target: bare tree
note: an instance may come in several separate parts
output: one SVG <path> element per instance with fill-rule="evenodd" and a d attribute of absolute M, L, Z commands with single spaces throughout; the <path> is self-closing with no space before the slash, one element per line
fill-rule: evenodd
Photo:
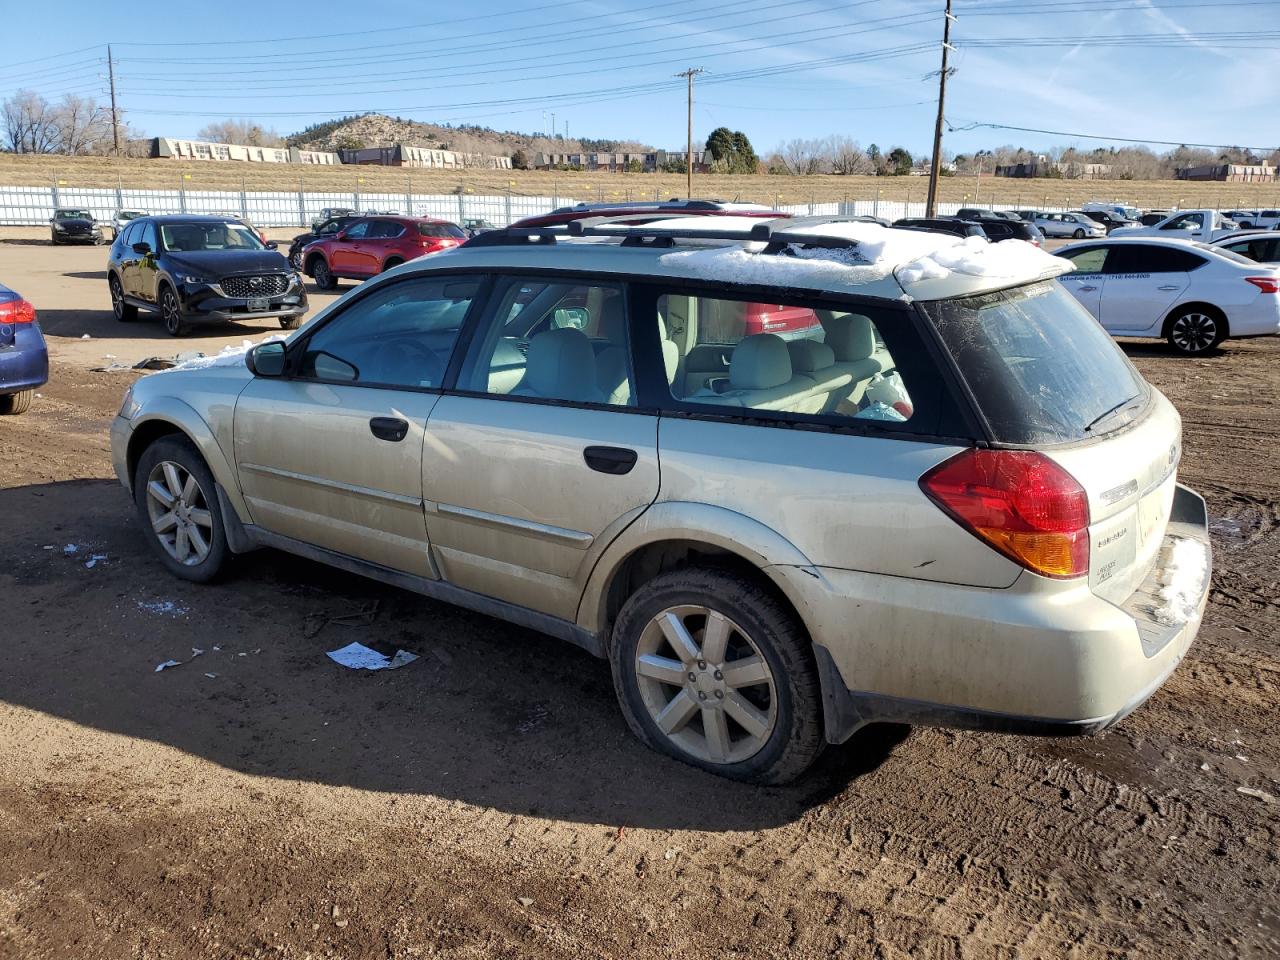
<path fill-rule="evenodd" d="M 110 111 L 92 99 L 67 94 L 52 112 L 57 131 L 57 151 L 69 155 L 83 155 L 104 152 L 105 147 L 110 146 L 112 139 L 111 116 Z"/>
<path fill-rule="evenodd" d="M 12 152 L 45 154 L 58 152 L 58 128 L 54 112 L 43 96 L 31 90 L 19 90 L 0 106 L 4 130 L 5 144 Z"/>
<path fill-rule="evenodd" d="M 199 139 L 215 142 L 248 146 L 280 147 L 285 145 L 283 139 L 276 130 L 264 127 L 254 122 L 247 120 L 226 119 L 206 125 L 197 134 Z"/>
<path fill-rule="evenodd" d="M 834 135 L 828 141 L 826 152 L 832 172 L 843 175 L 870 175 L 875 173 L 875 167 L 856 141 L 846 136 Z"/>
<path fill-rule="evenodd" d="M 793 175 L 811 175 L 821 172 L 823 165 L 825 148 L 822 140 L 795 138 L 779 146 L 776 152 L 788 172 Z"/>

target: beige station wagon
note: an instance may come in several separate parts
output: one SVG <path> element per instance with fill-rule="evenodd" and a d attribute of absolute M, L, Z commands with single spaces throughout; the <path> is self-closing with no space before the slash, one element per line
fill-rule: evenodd
<path fill-rule="evenodd" d="M 1002 243 L 834 220 L 766 220 L 728 216 L 627 224 L 607 220 L 483 233 L 456 251 L 405 264 L 351 291 L 287 338 L 146 377 L 131 387 L 111 431 L 115 465 L 161 562 L 177 576 L 204 582 L 226 571 L 231 555 L 265 547 L 288 551 L 558 636 L 611 661 L 619 703 L 632 730 L 652 747 L 718 774 L 758 782 L 782 782 L 800 775 L 824 748 L 872 722 L 893 721 L 1040 734 L 1087 733 L 1113 724 L 1158 689 L 1193 641 L 1207 596 L 1211 564 L 1204 501 L 1178 483 L 1180 417 L 1054 278 L 1072 267 L 1017 240 Z M 773 315 L 786 317 L 786 338 L 767 332 Z"/>

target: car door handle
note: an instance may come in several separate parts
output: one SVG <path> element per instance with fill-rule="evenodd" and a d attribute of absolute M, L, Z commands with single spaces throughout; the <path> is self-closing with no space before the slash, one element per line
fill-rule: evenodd
<path fill-rule="evenodd" d="M 1093 285 L 1083 285 L 1078 288 L 1080 292 L 1090 292 L 1095 291 L 1099 288 Z"/>
<path fill-rule="evenodd" d="M 1157 289 L 1161 291 L 1175 291 L 1181 289 L 1180 285 L 1160 285 Z"/>
<path fill-rule="evenodd" d="M 614 475 L 624 475 L 630 472 L 637 461 L 638 455 L 634 449 L 606 446 L 590 446 L 584 449 L 583 455 L 585 462 L 591 469 L 604 473 Z"/>
<path fill-rule="evenodd" d="M 377 438 L 392 442 L 397 442 L 403 440 L 407 434 L 409 425 L 407 421 L 399 418 L 387 417 L 374 417 L 369 422 L 371 433 Z"/>

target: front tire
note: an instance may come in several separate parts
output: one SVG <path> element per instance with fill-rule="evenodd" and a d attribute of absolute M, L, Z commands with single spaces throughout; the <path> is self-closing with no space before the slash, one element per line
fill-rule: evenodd
<path fill-rule="evenodd" d="M 824 747 L 819 680 L 808 637 L 792 612 L 757 581 L 733 572 L 689 567 L 663 574 L 645 584 L 626 602 L 614 626 L 610 654 L 616 694 L 631 731 L 652 748 L 717 775 L 748 782 L 773 784 L 791 781 L 809 767 Z"/>
<path fill-rule="evenodd" d="M 1204 308 L 1194 307 L 1180 311 L 1169 320 L 1166 335 L 1168 341 L 1175 351 L 1188 356 L 1200 355 L 1215 349 L 1227 336 L 1225 319 Z"/>
<path fill-rule="evenodd" d="M 1082 239 L 1086 236 L 1085 232 L 1082 228 L 1078 228 L 1072 234 L 1073 238 L 1078 239 Z"/>
<path fill-rule="evenodd" d="M 138 312 L 137 307 L 130 304 L 125 300 L 121 282 L 117 276 L 112 275 L 109 280 L 109 288 L 112 304 L 113 314 L 118 322 L 131 322 L 137 318 Z"/>
<path fill-rule="evenodd" d="M 313 265 L 312 274 L 317 287 L 322 290 L 331 290 L 337 288 L 337 278 L 333 275 L 327 262 L 323 258 L 318 258 Z"/>
<path fill-rule="evenodd" d="M 405 262 L 403 259 L 396 257 L 392 257 L 386 261 L 383 267 L 383 272 L 391 270 Z"/>
<path fill-rule="evenodd" d="M 281 317 L 279 320 L 280 328 L 287 330 L 293 330 L 298 328 L 301 322 L 301 317 Z"/>
<path fill-rule="evenodd" d="M 30 408 L 34 394 L 34 388 L 0 396 L 0 415 L 19 415 L 25 413 Z"/>
<path fill-rule="evenodd" d="M 203 459 L 192 443 L 184 437 L 169 435 L 155 442 L 142 453 L 134 478 L 135 502 L 140 525 L 162 563 L 175 576 L 195 582 L 208 582 L 219 576 L 228 558 L 229 552 L 214 479 Z"/>
<path fill-rule="evenodd" d="M 172 287 L 167 284 L 161 287 L 160 300 L 160 312 L 166 330 L 172 337 L 182 337 L 187 331 L 187 327 L 180 303 L 176 294 Z"/>

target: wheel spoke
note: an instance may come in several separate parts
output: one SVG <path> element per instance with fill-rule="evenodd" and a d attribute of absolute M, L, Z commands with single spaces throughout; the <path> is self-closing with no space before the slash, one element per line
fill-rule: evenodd
<path fill-rule="evenodd" d="M 197 482 L 193 474 L 188 474 L 187 478 L 182 490 L 181 500 L 184 505 L 189 507 L 193 505 L 195 501 L 195 496 L 199 489 Z"/>
<path fill-rule="evenodd" d="M 197 526 L 193 524 L 187 526 L 186 532 L 191 545 L 194 549 L 198 560 L 203 560 L 209 553 L 209 544 Z"/>
<path fill-rule="evenodd" d="M 684 664 L 701 658 L 701 651 L 690 635 L 682 620 L 672 612 L 667 612 L 662 617 L 660 621 L 661 631 Z"/>
<path fill-rule="evenodd" d="M 637 661 L 637 673 L 643 676 L 669 684 L 681 687 L 687 677 L 683 664 L 678 661 L 652 654 L 646 654 L 639 657 Z"/>
<path fill-rule="evenodd" d="M 721 614 L 715 611 L 709 611 L 707 617 L 702 639 L 702 658 L 714 664 L 721 664 L 724 660 L 731 629 L 729 620 Z"/>
<path fill-rule="evenodd" d="M 176 498 L 164 484 L 157 480 L 152 480 L 147 487 L 149 495 L 158 501 L 167 508 L 171 508 L 175 504 Z"/>
<path fill-rule="evenodd" d="M 725 665 L 722 669 L 725 684 L 732 688 L 740 688 L 767 682 L 771 677 L 766 663 L 761 656 L 748 656 Z"/>
<path fill-rule="evenodd" d="M 185 562 L 190 553 L 190 542 L 187 533 L 187 529 L 185 525 L 179 524 L 176 529 L 174 544 L 174 551 L 176 559 L 180 561 Z"/>
<path fill-rule="evenodd" d="M 195 524 L 201 527 L 212 529 L 212 518 L 209 510 L 201 508 L 194 508 L 189 510 L 188 515 L 191 521 Z"/>
<path fill-rule="evenodd" d="M 702 709 L 702 717 L 709 757 L 714 762 L 724 762 L 728 759 L 731 747 L 726 718 L 723 711 L 710 707 Z"/>
<path fill-rule="evenodd" d="M 723 701 L 724 711 L 736 721 L 748 734 L 757 739 L 764 737 L 768 732 L 769 724 L 767 715 L 762 712 L 744 698 L 736 691 L 729 691 Z"/>
<path fill-rule="evenodd" d="M 162 469 L 166 485 L 170 493 L 176 498 L 180 498 L 182 494 L 182 490 L 183 486 L 179 475 L 177 465 L 167 461 L 162 464 Z"/>
<path fill-rule="evenodd" d="M 177 524 L 177 518 L 173 512 L 169 511 L 152 521 L 154 533 L 161 534 L 167 533 L 173 529 Z"/>
<path fill-rule="evenodd" d="M 687 691 L 681 690 L 654 719 L 658 727 L 665 734 L 670 735 L 684 728 L 698 710 L 698 703 Z"/>

